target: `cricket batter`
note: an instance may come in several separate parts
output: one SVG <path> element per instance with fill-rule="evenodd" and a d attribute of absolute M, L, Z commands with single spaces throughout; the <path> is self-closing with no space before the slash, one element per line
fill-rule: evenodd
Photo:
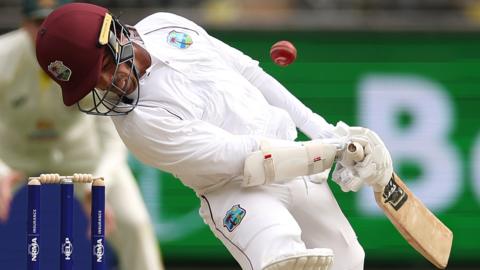
<path fill-rule="evenodd" d="M 89 116 L 80 112 L 75 108 L 67 108 L 62 104 L 60 87 L 40 68 L 35 57 L 34 40 L 40 24 L 59 2 L 55 1 L 25 0 L 23 4 L 24 21 L 22 27 L 0 37 L 0 59 L 9 65 L 1 66 L 0 77 L 0 222 L 6 222 L 13 193 L 19 186 L 25 184 L 25 177 L 54 172 L 69 176 L 75 173 L 90 173 L 105 177 L 107 190 L 107 236 L 119 259 L 120 269 L 127 270 L 163 270 L 158 245 L 149 216 L 134 178 L 127 164 L 127 152 L 109 119 Z M 81 184 L 75 188 L 87 212 L 90 208 L 90 187 Z"/>
<path fill-rule="evenodd" d="M 384 187 L 392 173 L 391 158 L 385 146 L 375 133 L 365 128 L 348 126 L 342 123 L 333 126 L 306 107 L 278 82 L 259 67 L 258 62 L 211 36 L 202 28 L 189 20 L 170 13 L 157 13 L 145 18 L 133 27 L 125 26 L 106 9 L 96 5 L 76 3 L 63 6 L 52 13 L 42 25 L 37 36 L 37 58 L 41 66 L 62 88 L 63 101 L 68 106 L 77 103 L 82 111 L 92 114 L 112 116 L 117 131 L 129 149 L 143 162 L 175 175 L 187 186 L 194 190 L 201 202 L 200 214 L 213 233 L 227 248 L 244 270 L 291 270 L 314 269 L 355 270 L 363 269 L 364 251 L 321 174 L 331 168 L 334 161 L 338 161 L 332 178 L 346 191 L 357 191 L 364 183 L 377 189 Z M 366 159 L 357 162 L 344 153 L 347 141 L 362 144 Z M 305 142 L 295 142 L 297 126 L 313 140 Z"/>

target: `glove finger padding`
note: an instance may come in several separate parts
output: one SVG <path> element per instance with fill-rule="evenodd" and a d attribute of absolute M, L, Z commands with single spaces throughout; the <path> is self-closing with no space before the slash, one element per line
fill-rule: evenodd
<path fill-rule="evenodd" d="M 352 143 L 354 142 L 358 143 L 362 146 L 364 155 L 368 155 L 372 151 L 367 138 L 364 136 L 356 135 L 358 136 L 348 138 L 348 143 Z M 348 153 L 347 149 L 344 149 L 343 153 L 341 155 L 337 160 L 337 162 L 342 164 L 345 167 L 353 167 L 353 165 L 355 165 L 357 161 L 355 159 L 354 161 L 354 156 Z"/>
<path fill-rule="evenodd" d="M 367 184 L 374 187 L 375 191 L 381 191 L 388 182 L 393 172 L 392 162 L 390 154 L 384 144 L 378 136 L 377 134 L 370 130 L 364 128 L 363 134 L 359 136 L 354 135 L 350 138 L 352 142 L 359 142 L 364 148 L 365 156 L 363 160 L 354 164 L 353 170 L 357 172 L 359 177 Z M 365 145 L 365 139 L 369 142 Z"/>
<path fill-rule="evenodd" d="M 355 174 L 353 167 L 346 167 L 341 164 L 342 163 L 337 162 L 335 169 L 332 175 L 332 179 L 340 186 L 342 191 L 345 192 L 353 191 L 354 192 L 358 191 L 363 185 L 363 181 L 357 176 Z"/>
<path fill-rule="evenodd" d="M 360 127 L 351 127 L 340 121 L 336 126 L 333 131 L 346 141 L 359 143 L 363 147 L 364 159 L 359 162 L 352 160 L 353 156 L 344 154 L 337 160 L 337 166 L 332 176 L 333 180 L 341 186 L 342 190 L 353 191 L 362 185 L 355 183 L 358 181 L 365 183 L 373 187 L 375 191 L 381 191 L 388 182 L 393 172 L 392 162 L 390 154 L 382 141 L 376 133 L 366 128 Z"/>

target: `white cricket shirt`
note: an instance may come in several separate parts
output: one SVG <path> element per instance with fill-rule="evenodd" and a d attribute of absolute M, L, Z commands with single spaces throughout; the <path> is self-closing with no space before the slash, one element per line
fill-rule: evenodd
<path fill-rule="evenodd" d="M 274 89 L 278 93 L 265 93 L 273 89 L 259 89 L 254 83 L 258 81 L 258 76 L 267 76 L 254 60 L 235 49 L 209 35 L 201 27 L 182 17 L 167 13 L 157 13 L 142 20 L 135 26 L 152 58 L 153 64 L 140 81 L 140 94 L 138 106 L 126 116 L 113 117 L 118 132 L 131 152 L 143 162 L 175 175 L 186 185 L 201 193 L 221 185 L 227 181 L 243 178 L 244 160 L 248 154 L 259 149 L 259 139 L 265 137 L 293 141 L 297 136 L 296 127 L 311 121 L 328 126 L 322 118 L 314 114 L 287 91 L 282 89 Z"/>

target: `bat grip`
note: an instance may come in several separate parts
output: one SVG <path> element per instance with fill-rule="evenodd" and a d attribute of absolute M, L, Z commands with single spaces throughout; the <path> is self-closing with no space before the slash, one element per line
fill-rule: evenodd
<path fill-rule="evenodd" d="M 365 155 L 364 156 L 364 151 L 363 147 L 360 143 L 356 142 L 352 142 L 347 145 L 346 154 L 349 159 L 356 162 L 359 162 L 363 160 Z"/>

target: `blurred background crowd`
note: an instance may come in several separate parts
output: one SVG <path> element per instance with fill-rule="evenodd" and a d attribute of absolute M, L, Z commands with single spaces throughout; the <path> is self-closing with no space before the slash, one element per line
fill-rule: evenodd
<path fill-rule="evenodd" d="M 415 29 L 444 30 L 476 30 L 480 28 L 480 1 L 475 0 L 332 0 L 190 0 L 92 0 L 83 2 L 90 2 L 110 7 L 114 10 L 119 9 L 123 11 L 126 18 L 134 20 L 140 18 L 154 10 L 170 11 L 182 14 L 208 27 L 235 29 L 264 28 L 268 29 L 281 28 L 294 28 L 298 27 L 320 29 L 353 29 L 360 30 L 377 29 L 408 30 Z M 19 23 L 18 11 L 20 7 L 20 0 L 1 0 L 0 5 L 0 24 L 2 28 L 13 28 Z"/>

